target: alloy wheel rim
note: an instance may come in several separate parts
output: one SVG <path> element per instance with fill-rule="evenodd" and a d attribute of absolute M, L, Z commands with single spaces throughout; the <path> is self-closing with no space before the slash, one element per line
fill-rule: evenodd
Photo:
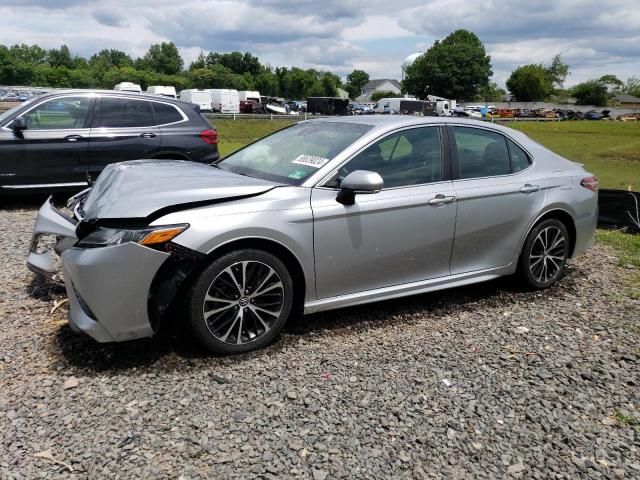
<path fill-rule="evenodd" d="M 529 258 L 529 267 L 531 274 L 538 283 L 544 284 L 556 278 L 561 272 L 566 260 L 566 241 L 564 233 L 558 228 L 553 226 L 549 226 L 544 229 L 538 234 L 533 242 Z"/>
<path fill-rule="evenodd" d="M 276 271 L 268 265 L 259 261 L 241 261 L 228 266 L 217 275 L 208 287 L 203 304 L 203 318 L 209 332 L 218 340 L 227 344 L 240 345 L 252 342 L 263 336 L 270 331 L 275 321 L 280 317 L 284 304 L 284 288 L 282 280 Z"/>

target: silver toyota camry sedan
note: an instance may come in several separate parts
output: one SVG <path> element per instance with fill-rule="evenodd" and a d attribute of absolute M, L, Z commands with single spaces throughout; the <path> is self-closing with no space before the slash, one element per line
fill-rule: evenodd
<path fill-rule="evenodd" d="M 527 289 L 544 289 L 561 278 L 567 260 L 583 252 L 593 241 L 597 212 L 597 180 L 580 165 L 558 156 L 516 130 L 471 120 L 401 116 L 374 116 L 303 121 L 255 142 L 211 166 L 186 161 L 140 160 L 109 165 L 91 187 L 69 200 L 74 216 L 65 216 L 48 201 L 40 208 L 27 263 L 33 271 L 53 275 L 55 257 L 43 247 L 54 235 L 69 299 L 69 323 L 74 330 L 85 332 L 99 342 L 121 341 L 154 335 L 165 322 L 187 321 L 199 341 L 213 352 L 226 355 L 263 347 L 275 338 L 288 317 L 481 282 L 505 275 L 516 275 Z"/>

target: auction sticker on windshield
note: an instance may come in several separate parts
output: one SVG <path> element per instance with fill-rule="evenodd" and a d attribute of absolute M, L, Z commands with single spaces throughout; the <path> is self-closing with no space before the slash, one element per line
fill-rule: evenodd
<path fill-rule="evenodd" d="M 329 160 L 329 159 L 323 157 L 305 154 L 301 154 L 292 161 L 293 165 L 294 164 L 304 165 L 318 169 L 325 165 Z"/>

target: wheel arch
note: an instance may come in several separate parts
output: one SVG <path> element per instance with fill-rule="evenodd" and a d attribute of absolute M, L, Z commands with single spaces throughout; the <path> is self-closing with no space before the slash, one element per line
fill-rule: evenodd
<path fill-rule="evenodd" d="M 291 275 L 294 289 L 294 302 L 292 312 L 298 313 L 302 313 L 306 293 L 307 279 L 301 263 L 293 252 L 283 244 L 274 240 L 260 237 L 251 237 L 233 240 L 218 246 L 207 254 L 207 259 L 204 263 L 208 264 L 215 259 L 233 251 L 247 249 L 261 250 L 270 253 L 275 256 L 284 263 Z"/>
<path fill-rule="evenodd" d="M 532 230 L 540 223 L 548 219 L 556 219 L 562 222 L 566 227 L 569 234 L 570 240 L 569 252 L 568 257 L 572 258 L 575 247 L 577 235 L 574 217 L 565 209 L 559 207 L 558 206 L 541 213 L 532 223 L 528 229 L 521 243 L 520 253 L 524 247 L 524 243 Z"/>

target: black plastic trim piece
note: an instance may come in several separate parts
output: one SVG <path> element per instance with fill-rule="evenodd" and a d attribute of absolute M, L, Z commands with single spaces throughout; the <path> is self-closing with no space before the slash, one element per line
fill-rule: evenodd
<path fill-rule="evenodd" d="M 150 324 L 154 332 L 158 331 L 166 318 L 168 312 L 179 291 L 188 281 L 201 263 L 208 257 L 204 254 L 174 243 L 167 243 L 166 250 L 170 255 L 163 263 L 152 280 L 150 287 L 147 306 Z"/>

